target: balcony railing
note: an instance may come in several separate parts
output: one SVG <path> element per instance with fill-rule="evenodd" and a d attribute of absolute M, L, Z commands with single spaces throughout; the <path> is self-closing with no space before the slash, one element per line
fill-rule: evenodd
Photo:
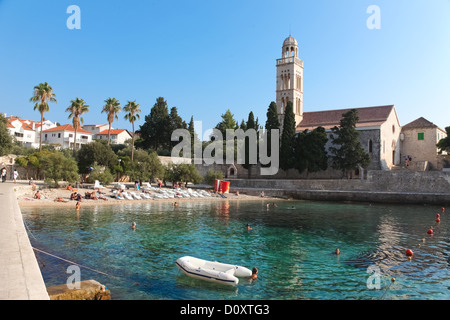
<path fill-rule="evenodd" d="M 292 56 L 291 57 L 287 57 L 279 59 L 277 59 L 277 65 L 287 64 L 290 63 L 294 63 L 299 65 L 299 66 L 303 67 L 303 61 L 296 57 Z"/>

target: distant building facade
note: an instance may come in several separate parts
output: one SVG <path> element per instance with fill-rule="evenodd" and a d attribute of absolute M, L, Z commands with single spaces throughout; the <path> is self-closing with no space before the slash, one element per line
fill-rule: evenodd
<path fill-rule="evenodd" d="M 439 151 L 436 145 L 439 141 L 447 136 L 446 131 L 440 128 L 433 123 L 422 117 L 421 117 L 403 126 L 401 135 L 402 147 L 401 154 L 402 152 L 402 163 L 405 164 L 406 158 L 410 156 L 413 162 L 421 162 L 425 166 L 430 164 L 430 169 L 434 169 L 438 168 L 439 156 L 438 151 Z"/>
<path fill-rule="evenodd" d="M 303 112 L 303 62 L 299 57 L 298 42 L 290 35 L 283 43 L 282 50 L 282 58 L 277 60 L 276 66 L 277 70 L 276 85 L 276 101 L 280 123 L 283 123 L 285 109 L 288 101 L 292 101 L 293 105 L 297 132 L 314 129 L 320 126 L 324 128 L 329 138 L 326 147 L 328 151 L 332 143 L 330 138 L 332 127 L 339 126 L 343 114 L 353 109 L 357 109 L 359 120 L 355 127 L 359 132 L 361 145 L 370 156 L 371 163 L 368 169 L 375 170 L 388 170 L 405 164 L 405 156 L 410 155 L 413 161 L 427 161 L 433 169 L 437 167 L 437 150 L 436 145 L 438 141 L 446 136 L 446 132 L 424 118 L 420 118 L 402 127 L 399 121 L 394 105 L 379 106 L 311 112 Z"/>
<path fill-rule="evenodd" d="M 125 144 L 125 140 L 126 141 L 132 138 L 131 134 L 125 129 L 112 129 L 111 128 L 110 133 L 111 144 Z M 97 139 L 104 140 L 108 140 L 108 129 L 100 132 L 96 134 L 94 138 Z"/>
<path fill-rule="evenodd" d="M 6 118 L 7 120 L 7 126 L 9 133 L 15 140 L 20 142 L 24 145 L 29 147 L 38 148 L 40 141 L 41 126 L 43 131 L 49 129 L 53 128 L 57 126 L 56 124 L 49 120 L 45 120 L 41 123 L 41 121 L 37 121 L 22 119 L 14 116 L 10 116 Z"/>
<path fill-rule="evenodd" d="M 69 124 L 56 127 L 43 131 L 43 143 L 47 143 L 51 145 L 59 146 L 62 148 L 73 148 L 75 131 L 73 126 Z M 76 140 L 77 148 L 81 148 L 81 145 L 86 144 L 92 142 L 92 133 L 87 131 L 82 128 L 78 128 Z"/>

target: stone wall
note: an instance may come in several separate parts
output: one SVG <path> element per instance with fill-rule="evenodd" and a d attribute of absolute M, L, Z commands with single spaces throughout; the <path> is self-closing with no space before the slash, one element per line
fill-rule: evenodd
<path fill-rule="evenodd" d="M 428 203 L 441 205 L 450 204 L 450 173 L 433 171 L 423 172 L 374 170 L 368 172 L 367 179 L 327 179 L 310 179 L 306 180 L 298 179 L 250 179 L 231 179 L 230 193 L 236 191 L 253 195 L 259 195 L 263 190 L 266 196 L 311 200 L 388 202 L 415 204 L 423 204 Z"/>
<path fill-rule="evenodd" d="M 274 189 L 315 190 L 363 191 L 382 191 L 405 192 L 434 193 L 450 193 L 450 175 L 444 172 L 432 171 L 425 172 L 395 171 L 372 170 L 367 172 L 367 179 L 309 179 L 305 180 L 301 179 L 253 179 L 249 180 L 245 179 L 231 179 L 231 187 L 265 189 L 267 188 Z"/>

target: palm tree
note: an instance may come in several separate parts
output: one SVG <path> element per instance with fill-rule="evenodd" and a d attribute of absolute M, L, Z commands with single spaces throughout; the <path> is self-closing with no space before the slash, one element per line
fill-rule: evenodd
<path fill-rule="evenodd" d="M 77 99 L 71 101 L 71 105 L 66 109 L 66 112 L 70 112 L 68 119 L 72 118 L 73 120 L 73 125 L 75 133 L 74 136 L 74 154 L 75 156 L 76 148 L 76 139 L 77 131 L 80 126 L 80 122 L 84 124 L 84 121 L 81 115 L 89 111 L 89 106 L 85 104 L 84 100 L 79 98 L 75 98 Z"/>
<path fill-rule="evenodd" d="M 57 103 L 57 100 L 55 99 L 55 95 L 51 86 L 46 82 L 38 85 L 34 87 L 33 97 L 30 98 L 30 102 L 36 102 L 34 106 L 34 110 L 38 110 L 41 115 L 41 128 L 39 149 L 41 152 L 42 140 L 43 116 L 44 112 L 49 112 L 49 107 L 48 102 L 53 102 Z"/>
<path fill-rule="evenodd" d="M 135 135 L 134 122 L 138 119 L 140 119 L 139 113 L 141 112 L 139 104 L 136 104 L 136 101 L 128 101 L 127 105 L 124 107 L 124 111 L 127 112 L 127 113 L 124 118 L 132 123 L 132 128 L 133 132 L 132 137 L 132 150 L 131 161 L 133 161 L 134 151 L 134 141 Z"/>
<path fill-rule="evenodd" d="M 106 104 L 103 106 L 102 113 L 107 113 L 107 119 L 109 124 L 108 135 L 108 146 L 110 143 L 110 137 L 111 125 L 114 120 L 114 118 L 118 120 L 118 118 L 117 114 L 121 111 L 120 102 L 115 98 L 109 98 L 105 100 Z"/>

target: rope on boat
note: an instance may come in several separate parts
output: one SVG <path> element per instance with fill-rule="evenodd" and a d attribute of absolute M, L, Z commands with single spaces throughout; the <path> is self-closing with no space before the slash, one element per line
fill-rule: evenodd
<path fill-rule="evenodd" d="M 110 277 L 112 276 L 108 274 L 101 271 L 96 270 L 71 261 L 57 256 L 44 251 L 33 247 L 31 247 L 35 250 L 39 252 L 53 257 L 69 263 L 79 266 L 84 268 L 95 272 L 103 275 L 110 276 Z"/>

